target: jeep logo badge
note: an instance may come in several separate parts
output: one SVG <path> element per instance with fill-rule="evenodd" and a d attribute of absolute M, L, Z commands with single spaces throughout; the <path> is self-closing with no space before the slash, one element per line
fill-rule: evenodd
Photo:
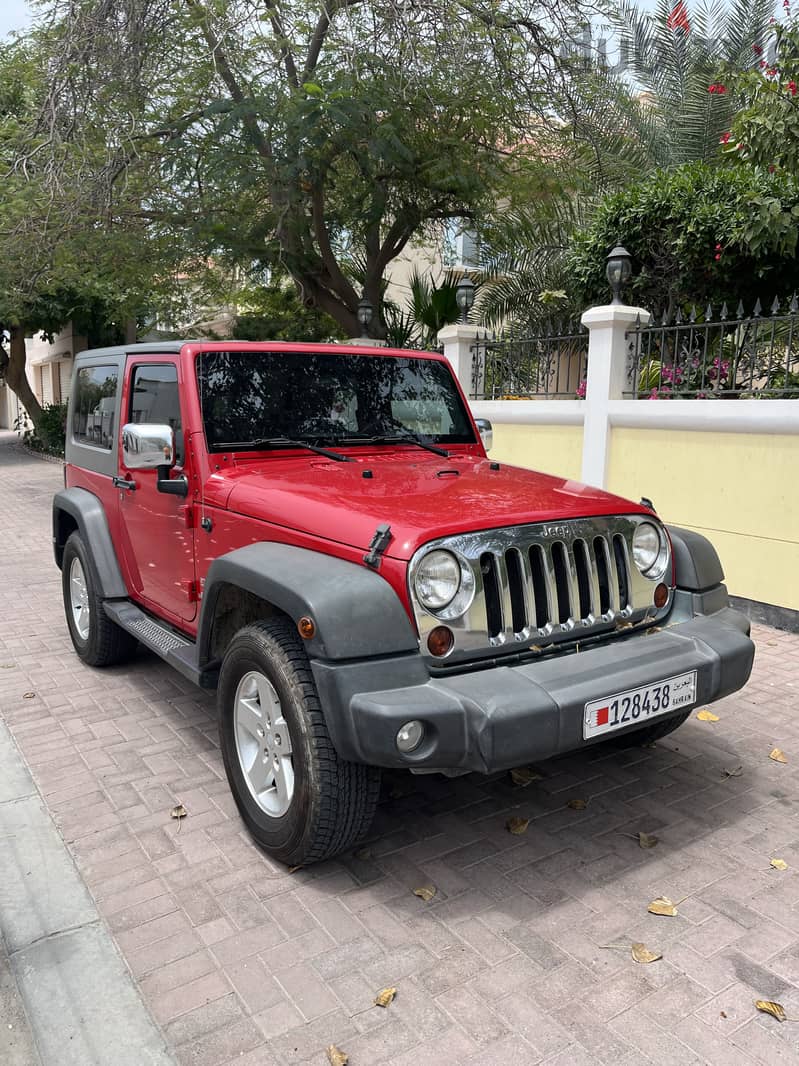
<path fill-rule="evenodd" d="M 543 531 L 546 536 L 559 537 L 563 538 L 567 537 L 570 531 L 570 526 L 563 524 L 559 525 L 546 525 L 543 527 Z"/>

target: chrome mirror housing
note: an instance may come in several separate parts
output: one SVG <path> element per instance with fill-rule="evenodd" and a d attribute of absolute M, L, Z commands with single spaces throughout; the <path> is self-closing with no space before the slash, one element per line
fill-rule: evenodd
<path fill-rule="evenodd" d="M 123 460 L 126 469 L 154 469 L 160 467 L 172 467 L 175 463 L 175 432 L 170 426 L 162 424 L 144 424 L 128 423 L 122 427 Z"/>
<path fill-rule="evenodd" d="M 487 452 L 493 447 L 493 431 L 492 424 L 488 419 L 482 418 L 476 418 L 475 422 L 485 449 Z"/>

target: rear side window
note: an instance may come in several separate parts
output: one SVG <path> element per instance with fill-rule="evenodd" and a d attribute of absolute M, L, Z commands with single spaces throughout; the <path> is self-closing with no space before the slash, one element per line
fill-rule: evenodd
<path fill-rule="evenodd" d="M 176 462 L 182 466 L 184 449 L 176 368 L 173 364 L 161 365 L 144 364 L 136 366 L 133 371 L 129 421 L 133 423 L 168 425 L 174 430 L 176 441 Z"/>
<path fill-rule="evenodd" d="M 116 402 L 118 375 L 117 367 L 113 365 L 82 367 L 77 373 L 74 391 L 72 414 L 72 437 L 77 442 L 102 448 L 110 451 L 114 443 Z"/>

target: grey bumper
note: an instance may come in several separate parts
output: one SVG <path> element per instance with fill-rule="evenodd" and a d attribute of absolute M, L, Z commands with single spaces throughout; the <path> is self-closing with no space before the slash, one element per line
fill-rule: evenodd
<path fill-rule="evenodd" d="M 560 654 L 521 665 L 496 667 L 444 677 L 431 677 L 418 654 L 345 664 L 317 662 L 312 664 L 334 746 L 342 758 L 378 766 L 495 771 L 546 758 L 593 743 L 582 738 L 585 703 L 693 670 L 697 672 L 697 705 L 704 705 L 740 689 L 750 676 L 754 655 L 747 617 L 727 606 L 712 614 L 695 616 L 648 635 L 636 634 L 572 654 Z M 395 746 L 396 731 L 410 718 L 424 721 L 427 735 L 420 748 L 409 755 L 400 755 Z"/>

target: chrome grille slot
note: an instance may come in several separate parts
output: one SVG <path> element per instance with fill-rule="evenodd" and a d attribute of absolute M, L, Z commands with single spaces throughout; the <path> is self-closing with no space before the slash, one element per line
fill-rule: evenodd
<path fill-rule="evenodd" d="M 610 610 L 611 602 L 607 542 L 604 537 L 596 536 L 593 541 L 595 564 L 595 570 L 598 587 L 599 601 L 599 614 L 604 615 Z"/>
<path fill-rule="evenodd" d="M 547 578 L 547 570 L 544 563 L 544 551 L 542 545 L 532 545 L 529 550 L 529 554 L 535 614 L 535 625 L 538 629 L 542 629 L 551 621 L 550 600 Z"/>
<path fill-rule="evenodd" d="M 627 558 L 624 541 L 621 535 L 617 534 L 613 538 L 613 549 L 616 572 L 616 584 L 618 589 L 619 603 L 619 609 L 622 610 L 629 605 L 629 586 L 627 564 Z"/>
<path fill-rule="evenodd" d="M 591 568 L 588 556 L 588 549 L 584 540 L 576 539 L 573 546 L 578 593 L 580 619 L 587 619 L 592 613 L 591 581 L 590 576 Z"/>
<path fill-rule="evenodd" d="M 615 634 L 621 621 L 644 625 L 662 619 L 671 608 L 671 592 L 663 608 L 654 608 L 655 582 L 641 574 L 632 561 L 632 541 L 637 523 L 654 520 L 649 516 L 618 516 L 614 515 L 471 532 L 437 539 L 421 547 L 410 562 L 409 586 L 423 650 L 428 634 L 436 625 L 445 624 L 452 629 L 456 641 L 446 665 L 516 651 L 585 641 L 597 634 Z M 430 551 L 438 548 L 452 551 L 459 557 L 463 570 L 472 577 L 473 595 L 461 612 L 426 610 L 416 599 L 413 582 L 414 567 Z"/>
<path fill-rule="evenodd" d="M 517 634 L 522 632 L 527 626 L 526 595 L 525 596 L 527 583 L 525 579 L 521 552 L 516 548 L 508 550 L 505 554 L 505 562 L 508 579 L 512 626 L 513 632 Z"/>
<path fill-rule="evenodd" d="M 500 637 L 504 630 L 499 580 L 497 570 L 497 560 L 493 553 L 485 552 L 480 557 L 480 569 L 482 574 L 485 599 L 488 636 L 493 639 Z"/>
<path fill-rule="evenodd" d="M 571 616 L 569 568 L 566 553 L 565 545 L 561 542 L 554 542 L 551 547 L 552 570 L 554 577 L 557 607 L 557 620 L 562 624 L 566 623 Z"/>

